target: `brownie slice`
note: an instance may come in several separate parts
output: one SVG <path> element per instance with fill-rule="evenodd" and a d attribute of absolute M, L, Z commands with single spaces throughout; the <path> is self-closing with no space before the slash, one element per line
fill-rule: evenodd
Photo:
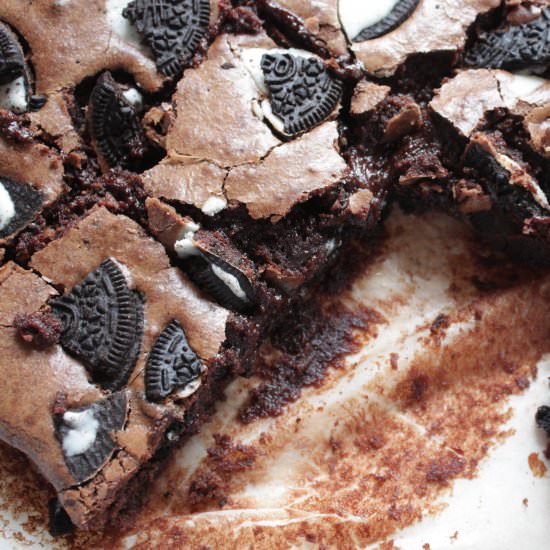
<path fill-rule="evenodd" d="M 182 420 L 194 404 L 211 400 L 210 380 L 223 363 L 217 356 L 226 341 L 230 313 L 204 296 L 181 271 L 171 267 L 161 245 L 152 239 L 133 221 L 99 207 L 82 219 L 61 238 L 53 242 L 32 258 L 33 273 L 8 263 L 2 270 L 1 301 L 6 322 L 1 368 L 5 370 L 4 398 L 1 412 L 2 437 L 24 452 L 56 489 L 61 503 L 75 525 L 83 527 L 106 511 L 123 492 L 128 483 L 162 446 L 173 423 Z M 42 346 L 29 337 L 37 314 L 59 321 L 58 335 Z M 41 388 L 30 401 L 27 395 L 29 384 Z M 14 373 L 13 364 L 22 365 Z"/>

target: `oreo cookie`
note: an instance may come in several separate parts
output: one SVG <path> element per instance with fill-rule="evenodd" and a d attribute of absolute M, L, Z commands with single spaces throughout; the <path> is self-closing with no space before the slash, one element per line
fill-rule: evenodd
<path fill-rule="evenodd" d="M 77 484 L 80 484 L 95 476 L 107 462 L 117 447 L 114 435 L 124 428 L 128 412 L 128 399 L 125 391 L 113 394 L 88 406 L 55 414 L 56 437 L 60 441 L 66 466 Z"/>
<path fill-rule="evenodd" d="M 186 262 L 186 270 L 192 280 L 203 290 L 210 295 L 222 306 L 237 312 L 246 313 L 254 307 L 256 302 L 254 288 L 245 273 L 235 266 L 214 254 L 201 250 L 199 256 L 191 258 Z"/>
<path fill-rule="evenodd" d="M 111 167 L 117 167 L 130 168 L 144 156 L 146 148 L 146 139 L 140 123 L 139 114 L 135 103 L 130 101 L 124 93 L 129 91 L 117 83 L 109 72 L 105 72 L 99 78 L 91 93 L 89 109 L 89 119 L 90 131 L 97 154 Z"/>
<path fill-rule="evenodd" d="M 20 230 L 33 220 L 43 204 L 43 198 L 41 193 L 29 184 L 16 182 L 8 178 L 0 177 L 0 239 L 4 238 Z"/>
<path fill-rule="evenodd" d="M 467 52 L 464 59 L 466 65 L 476 67 L 515 70 L 536 66 L 547 65 L 550 61 L 550 9 L 546 8 L 541 11 L 540 17 L 526 24 L 508 27 L 482 33 L 474 42 Z"/>
<path fill-rule="evenodd" d="M 413 13 L 421 0 L 399 0 L 389 13 L 380 20 L 362 30 L 351 40 L 354 42 L 361 42 L 377 38 L 389 33 L 403 24 Z"/>
<path fill-rule="evenodd" d="M 37 111 L 47 102 L 45 97 L 32 95 L 31 74 L 25 59 L 25 54 L 15 33 L 6 25 L 0 22 L 0 107 L 19 114 L 30 110 Z"/>
<path fill-rule="evenodd" d="M 271 112 L 281 121 L 284 129 L 284 134 L 291 136 L 307 131 L 325 120 L 335 109 L 340 99 L 342 92 L 342 85 L 340 81 L 331 77 L 322 61 L 318 58 L 296 56 L 289 53 L 267 53 L 262 56 L 261 67 L 270 95 Z"/>
<path fill-rule="evenodd" d="M 168 77 L 177 76 L 185 65 L 189 63 L 199 46 L 201 41 L 207 34 L 210 16 L 210 0 L 133 0 L 123 11 L 123 16 L 129 20 L 143 37 L 145 42 L 151 49 L 154 55 L 157 67 L 162 74 Z"/>
<path fill-rule="evenodd" d="M 129 289 L 124 275 L 116 263 L 108 259 L 88 275 L 68 293 L 52 302 L 52 313 L 62 321 L 63 329 L 60 340 L 63 347 L 82 361 L 90 372 L 93 381 L 105 389 L 115 391 L 125 385 L 136 364 L 140 349 L 143 335 L 143 302 L 140 294 Z"/>
<path fill-rule="evenodd" d="M 146 396 L 151 401 L 157 401 L 165 398 L 177 390 L 177 397 L 184 398 L 195 392 L 200 382 L 200 377 L 206 368 L 189 345 L 183 329 L 177 320 L 173 320 L 164 330 L 157 339 L 150 352 L 145 371 L 145 378 Z"/>
<path fill-rule="evenodd" d="M 26 74 L 26 66 L 24 53 L 15 34 L 4 24 L 0 22 L 0 85 L 8 84 L 18 77 Z"/>

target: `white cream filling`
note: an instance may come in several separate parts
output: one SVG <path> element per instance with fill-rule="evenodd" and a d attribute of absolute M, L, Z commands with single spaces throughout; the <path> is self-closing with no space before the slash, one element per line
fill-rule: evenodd
<path fill-rule="evenodd" d="M 123 40 L 133 45 L 137 48 L 146 56 L 152 58 L 151 51 L 143 41 L 141 36 L 129 20 L 123 17 L 122 13 L 131 0 L 107 0 L 106 5 L 106 17 L 109 25 L 113 32 Z"/>
<path fill-rule="evenodd" d="M 191 221 L 186 224 L 179 239 L 174 243 L 174 250 L 180 259 L 184 259 L 189 257 L 198 255 L 199 252 L 193 241 L 194 234 L 199 230 L 200 226 L 194 222 Z"/>
<path fill-rule="evenodd" d="M 227 206 L 227 200 L 223 197 L 215 196 L 211 196 L 206 200 L 201 209 L 205 215 L 212 216 L 224 210 Z"/>
<path fill-rule="evenodd" d="M 176 398 L 181 399 L 188 397 L 195 393 L 202 384 L 202 379 L 198 378 L 191 382 L 184 387 L 178 390 L 175 394 Z"/>
<path fill-rule="evenodd" d="M 212 271 L 216 276 L 216 277 L 222 281 L 224 285 L 228 287 L 231 292 L 237 297 L 242 300 L 246 301 L 248 299 L 237 278 L 237 277 L 227 272 L 218 266 L 212 263 Z"/>
<path fill-rule="evenodd" d="M 266 84 L 261 66 L 262 56 L 267 53 L 276 54 L 290 53 L 295 56 L 305 58 L 318 57 L 310 52 L 304 50 L 292 48 L 286 49 L 275 48 L 271 49 L 259 48 L 248 48 L 242 50 L 240 54 L 242 60 L 247 70 L 253 79 L 257 87 L 261 97 L 252 101 L 252 110 L 255 116 L 263 120 L 267 120 L 277 132 L 284 134 L 284 121 L 275 115 L 272 110 L 269 98 L 269 90 Z"/>
<path fill-rule="evenodd" d="M 517 185 L 523 187 L 528 191 L 529 191 L 537 203 L 546 210 L 550 210 L 550 205 L 547 197 L 540 187 L 535 179 L 528 174 L 524 172 L 520 165 L 508 156 L 498 153 L 496 155 L 496 159 L 500 165 L 506 169 L 510 174 L 510 183 L 513 185 Z"/>
<path fill-rule="evenodd" d="M 20 76 L 8 83 L 0 86 L 0 108 L 6 109 L 18 114 L 25 113 L 28 109 L 28 98 L 27 89 L 24 76 Z"/>
<path fill-rule="evenodd" d="M 364 0 L 360 1 L 354 0 L 339 0 L 338 5 L 339 13 L 339 17 L 343 30 L 350 40 L 357 36 L 362 30 L 379 22 L 387 16 L 397 4 L 400 0 Z"/>
<path fill-rule="evenodd" d="M 68 5 L 71 1 L 72 0 L 54 0 L 53 5 L 56 7 L 64 7 Z"/>
<path fill-rule="evenodd" d="M 519 72 L 512 75 L 514 76 L 506 81 L 507 86 L 512 92 L 516 99 L 521 99 L 530 94 L 540 87 L 547 83 L 546 79 Z"/>
<path fill-rule="evenodd" d="M 65 455 L 69 457 L 85 453 L 93 444 L 96 439 L 99 427 L 99 421 L 94 417 L 93 410 L 89 409 L 81 412 L 65 412 L 63 416 L 63 422 L 70 428 L 64 436 L 62 445 Z"/>
<path fill-rule="evenodd" d="M 139 112 L 143 110 L 143 97 L 141 93 L 137 89 L 132 87 L 122 92 L 122 95 L 128 103 L 130 105 L 137 111 Z"/>
<path fill-rule="evenodd" d="M 16 212 L 15 209 L 15 205 L 9 193 L 1 182 L 0 185 L 0 231 L 7 227 L 14 217 Z"/>
<path fill-rule="evenodd" d="M 123 263 L 112 257 L 111 256 L 110 260 L 117 265 L 124 277 L 129 288 L 133 288 L 134 284 L 134 282 L 132 274 L 130 269 Z"/>

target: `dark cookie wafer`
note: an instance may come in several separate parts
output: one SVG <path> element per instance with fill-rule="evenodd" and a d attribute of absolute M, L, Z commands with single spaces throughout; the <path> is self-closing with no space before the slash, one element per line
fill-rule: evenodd
<path fill-rule="evenodd" d="M 125 278 L 119 267 L 112 260 L 107 259 L 69 292 L 52 303 L 53 313 L 61 319 L 63 326 L 61 344 L 70 352 L 83 361 L 91 373 L 93 381 L 110 390 L 117 390 L 125 384 L 135 366 L 140 349 L 143 333 L 143 303 L 140 294 L 129 289 Z"/>
<path fill-rule="evenodd" d="M 0 84 L 6 84 L 12 81 L 16 78 L 25 74 L 26 68 L 24 53 L 15 34 L 4 24 L 0 22 Z"/>
<path fill-rule="evenodd" d="M 88 406 L 55 414 L 56 433 L 61 444 L 66 465 L 78 485 L 92 477 L 102 468 L 114 451 L 117 445 L 113 435 L 124 428 L 128 412 L 128 400 L 126 392 L 118 392 Z"/>
<path fill-rule="evenodd" d="M 265 80 L 270 92 L 270 100 L 273 114 L 282 120 L 284 124 L 284 132 L 289 135 L 294 135 L 308 130 L 325 120 L 335 109 L 340 99 L 342 91 L 341 82 L 330 76 L 322 61 L 317 58 L 296 56 L 289 53 L 265 53 L 262 58 L 261 66 Z"/>
<path fill-rule="evenodd" d="M 28 224 L 32 220 L 39 210 L 42 204 L 43 200 L 41 193 L 31 186 L 25 183 L 20 183 L 4 177 L 0 177 L 0 239 L 4 238 L 20 230 Z"/>
<path fill-rule="evenodd" d="M 482 33 L 473 44 L 465 56 L 465 63 L 471 67 L 500 68 L 514 70 L 536 66 L 546 65 L 550 60 L 550 9 L 546 8 L 541 11 L 540 17 L 526 24 L 509 26 L 491 31 Z"/>
<path fill-rule="evenodd" d="M 412 14 L 419 4 L 420 0 L 399 0 L 390 12 L 382 19 L 362 30 L 357 36 L 353 38 L 354 43 L 373 39 L 385 35 L 403 24 Z"/>
<path fill-rule="evenodd" d="M 204 367 L 195 352 L 191 349 L 183 329 L 177 320 L 173 320 L 162 332 L 151 349 L 148 359 L 145 374 L 146 395 L 149 400 L 156 401 L 165 398 L 177 389 L 181 390 L 186 393 L 192 389 L 192 385 L 196 383 L 204 369 Z"/>
<path fill-rule="evenodd" d="M 170 77 L 176 76 L 181 70 L 183 66 L 189 62 L 198 48 L 201 40 L 207 35 L 210 15 L 210 0 L 132 0 L 124 10 L 123 14 L 137 29 L 153 52 L 159 71 L 164 75 Z"/>
<path fill-rule="evenodd" d="M 89 117 L 90 129 L 96 151 L 102 160 L 109 166 L 131 167 L 138 160 L 143 157 L 145 150 L 145 137 L 135 107 L 127 101 L 123 94 L 123 89 L 113 78 L 109 72 L 105 72 L 99 78 L 93 90 L 90 98 Z"/>

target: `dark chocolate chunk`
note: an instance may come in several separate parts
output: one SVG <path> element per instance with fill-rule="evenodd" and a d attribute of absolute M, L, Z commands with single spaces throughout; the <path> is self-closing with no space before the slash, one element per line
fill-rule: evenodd
<path fill-rule="evenodd" d="M 215 299 L 222 306 L 241 313 L 246 313 L 255 306 L 255 291 L 247 276 L 237 267 L 232 265 L 216 255 L 204 250 L 200 250 L 200 256 L 189 258 L 186 262 L 187 273 L 196 284 Z"/>
<path fill-rule="evenodd" d="M 102 468 L 112 455 L 117 446 L 113 434 L 124 429 L 128 412 L 128 400 L 125 390 L 113 394 L 88 406 L 55 414 L 54 422 L 56 427 L 56 434 L 62 446 L 65 462 L 76 483 L 79 484 L 91 478 Z"/>
<path fill-rule="evenodd" d="M 4 238 L 20 230 L 30 222 L 35 216 L 39 210 L 43 202 L 41 193 L 29 184 L 16 182 L 4 177 L 0 177 L 0 238 Z M 10 209 L 9 204 L 2 208 L 2 201 L 12 202 L 13 212 L 12 216 L 8 213 Z M 4 190 L 9 197 L 2 196 Z"/>
<path fill-rule="evenodd" d="M 537 424 L 539 428 L 543 429 L 546 433 L 549 438 L 550 436 L 550 406 L 541 406 L 537 411 L 535 419 Z"/>
<path fill-rule="evenodd" d="M 178 75 L 186 64 L 190 61 L 208 30 L 210 14 L 210 0 L 133 0 L 123 11 L 123 16 L 129 20 L 137 29 L 153 52 L 158 69 L 164 76 L 171 77 Z"/>
<path fill-rule="evenodd" d="M 49 522 L 49 531 L 53 538 L 71 533 L 75 527 L 67 513 L 57 498 L 53 498 L 48 502 Z"/>
<path fill-rule="evenodd" d="M 496 68 L 515 70 L 536 66 L 545 65 L 550 62 L 550 9 L 542 9 L 541 17 L 524 25 L 510 26 L 482 33 L 472 45 L 465 55 L 465 64 L 473 67 Z"/>
<path fill-rule="evenodd" d="M 108 71 L 101 75 L 92 91 L 90 99 L 90 130 L 98 154 L 112 167 L 118 166 L 127 168 L 132 166 L 133 162 L 143 157 L 145 153 L 145 138 L 136 109 L 126 99 L 123 94 L 124 89 L 115 81 Z"/>
<path fill-rule="evenodd" d="M 331 114 L 340 99 L 342 91 L 342 86 L 341 82 L 331 77 L 322 61 L 314 57 L 307 58 L 286 53 L 282 54 L 275 54 L 265 53 L 262 58 L 261 66 L 265 80 L 270 92 L 270 100 L 273 114 L 283 121 L 285 134 L 294 135 L 307 130 L 319 124 Z"/>
<path fill-rule="evenodd" d="M 104 388 L 113 391 L 122 387 L 127 381 L 135 366 L 141 345 L 143 333 L 143 302 L 139 293 L 128 288 L 125 277 L 116 263 L 108 259 L 88 275 L 68 293 L 52 302 L 52 311 L 63 323 L 62 346 L 84 362 L 91 374 L 93 380 Z"/>
<path fill-rule="evenodd" d="M 164 330 L 157 339 L 149 355 L 145 372 L 146 395 L 149 400 L 156 401 L 165 398 L 177 389 L 184 390 L 191 384 L 198 380 L 205 367 L 189 345 L 183 329 L 177 320 L 173 320 Z"/>
<path fill-rule="evenodd" d="M 26 74 L 26 66 L 24 53 L 15 34 L 4 24 L 0 22 L 0 85 L 7 84 L 18 77 Z"/>
<path fill-rule="evenodd" d="M 373 39 L 384 35 L 394 30 L 404 23 L 412 14 L 419 4 L 420 0 L 399 0 L 395 6 L 392 9 L 389 14 L 379 21 L 362 30 L 357 36 L 353 38 L 353 42 L 359 42 Z"/>

